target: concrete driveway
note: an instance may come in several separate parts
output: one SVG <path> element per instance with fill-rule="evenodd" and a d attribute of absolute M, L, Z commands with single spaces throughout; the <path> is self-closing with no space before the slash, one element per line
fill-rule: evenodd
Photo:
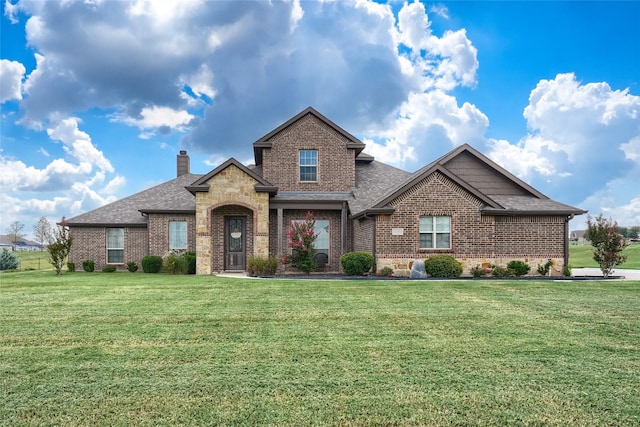
<path fill-rule="evenodd" d="M 625 280 L 640 280 L 640 270 L 622 269 L 615 268 L 611 276 L 623 276 Z M 572 277 L 590 276 L 591 277 L 598 276 L 602 277 L 602 271 L 598 268 L 572 268 Z"/>

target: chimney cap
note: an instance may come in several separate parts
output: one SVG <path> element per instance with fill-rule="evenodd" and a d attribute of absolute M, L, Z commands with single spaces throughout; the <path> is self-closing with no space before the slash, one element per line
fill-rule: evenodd
<path fill-rule="evenodd" d="M 179 154 L 182 155 L 186 155 L 187 153 L 187 151 L 185 150 L 180 150 Z"/>

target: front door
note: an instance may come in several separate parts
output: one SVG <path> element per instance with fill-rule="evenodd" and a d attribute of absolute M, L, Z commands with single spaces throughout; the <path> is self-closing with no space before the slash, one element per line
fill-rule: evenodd
<path fill-rule="evenodd" d="M 225 270 L 238 270 L 243 271 L 246 269 L 245 240 L 245 217 L 225 217 Z"/>

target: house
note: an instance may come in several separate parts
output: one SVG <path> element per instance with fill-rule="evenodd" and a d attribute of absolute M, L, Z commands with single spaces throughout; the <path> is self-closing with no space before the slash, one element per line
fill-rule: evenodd
<path fill-rule="evenodd" d="M 585 244 L 589 241 L 586 237 L 587 230 L 575 230 L 570 232 L 570 242 L 571 242 L 576 245 L 583 245 Z"/>
<path fill-rule="evenodd" d="M 6 249 L 10 251 L 21 252 L 41 251 L 44 250 L 44 246 L 36 242 L 20 237 L 18 238 L 20 239 L 14 242 L 15 236 L 8 234 L 6 235 L 0 235 L 0 249 Z"/>
<path fill-rule="evenodd" d="M 211 274 L 224 271 L 245 271 L 248 256 L 281 256 L 289 252 L 286 232 L 291 221 L 302 220 L 310 210 L 316 219 L 316 251 L 327 255 L 325 271 L 340 272 L 340 255 L 350 251 L 365 251 L 374 255 L 376 269 L 391 267 L 397 275 L 409 275 L 410 262 L 437 254 L 450 254 L 462 263 L 466 273 L 477 265 L 503 265 L 512 260 L 523 260 L 534 268 L 552 258 L 556 275 L 568 261 L 568 221 L 585 211 L 550 199 L 498 165 L 469 145 L 462 145 L 413 173 L 386 164 L 365 153 L 365 144 L 314 109 L 309 107 L 253 143 L 255 164 L 247 167 L 232 157 L 205 175 L 191 174 L 189 157 L 184 150 L 177 157 L 177 178 L 68 220 L 74 240 L 69 259 L 77 264 L 86 259 L 94 260 L 98 269 L 109 263 L 123 268 L 130 260 L 139 264 L 144 255 L 164 255 L 172 251 L 194 251 L 197 255 L 197 274 Z"/>

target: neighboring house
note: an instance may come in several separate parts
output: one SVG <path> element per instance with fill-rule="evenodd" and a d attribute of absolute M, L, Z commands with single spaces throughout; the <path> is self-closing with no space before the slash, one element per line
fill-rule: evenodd
<path fill-rule="evenodd" d="M 587 231 L 588 230 L 575 230 L 570 232 L 570 241 L 575 243 L 573 244 L 581 245 L 585 244 L 588 240 L 585 236 Z"/>
<path fill-rule="evenodd" d="M 27 239 L 21 238 L 17 242 L 13 243 L 14 236 L 10 235 L 0 235 L 0 249 L 6 248 L 11 251 L 21 252 L 30 251 L 40 251 L 44 249 L 44 247 L 38 243 Z"/>
<path fill-rule="evenodd" d="M 326 271 L 340 272 L 340 255 L 350 251 L 365 251 L 374 255 L 377 270 L 389 265 L 399 275 L 408 275 L 410 262 L 437 254 L 450 254 L 462 263 L 466 273 L 476 265 L 504 265 L 511 260 L 523 260 L 534 268 L 552 258 L 557 275 L 568 261 L 568 222 L 585 211 L 550 199 L 499 166 L 466 143 L 412 174 L 381 162 L 364 153 L 365 144 L 312 108 L 308 108 L 253 143 L 255 165 L 245 166 L 232 157 L 205 175 L 190 174 L 188 154 L 182 150 L 177 157 L 177 178 L 68 220 L 74 241 L 69 259 L 77 264 L 86 259 L 94 259 L 97 269 L 109 263 L 123 268 L 130 260 L 139 264 L 145 255 L 164 255 L 173 250 L 197 252 L 197 274 L 245 270 L 248 256 L 281 256 L 289 253 L 286 232 L 291 221 L 302 220 L 310 210 L 316 218 L 316 250 L 327 255 Z"/>

